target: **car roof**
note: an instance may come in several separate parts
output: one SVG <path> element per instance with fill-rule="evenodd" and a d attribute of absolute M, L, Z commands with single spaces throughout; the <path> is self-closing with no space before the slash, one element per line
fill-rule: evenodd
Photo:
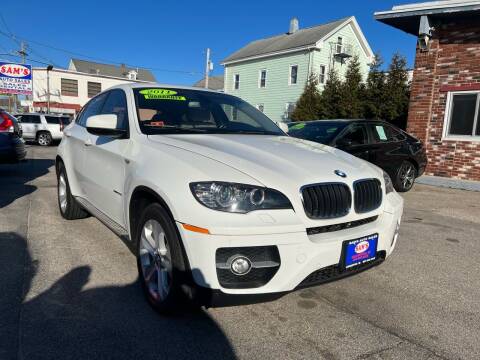
<path fill-rule="evenodd" d="M 106 91 L 114 89 L 124 89 L 122 90 L 141 88 L 166 88 L 171 89 L 190 90 L 201 91 L 205 92 L 218 93 L 224 94 L 224 92 L 220 91 L 202 88 L 189 86 L 185 86 L 169 84 L 155 83 L 130 83 L 122 84 L 110 87 Z"/>
<path fill-rule="evenodd" d="M 367 119 L 320 119 L 318 120 L 313 120 L 294 122 L 289 122 L 288 125 L 293 125 L 297 123 L 314 123 L 312 124 L 319 123 L 344 123 L 349 124 L 347 123 L 366 122 L 381 122 L 385 123 L 387 122 L 383 120 Z"/>
<path fill-rule="evenodd" d="M 25 113 L 16 113 L 14 114 L 18 116 L 23 115 L 42 115 L 46 116 L 63 117 L 67 116 L 69 115 L 57 114 L 40 113 L 38 112 L 27 112 Z"/>

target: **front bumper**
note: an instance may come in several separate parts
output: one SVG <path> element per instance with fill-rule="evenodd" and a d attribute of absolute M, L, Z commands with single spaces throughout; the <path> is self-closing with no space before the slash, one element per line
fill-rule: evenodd
<path fill-rule="evenodd" d="M 350 240 L 377 233 L 379 234 L 377 252 L 385 258 L 391 254 L 395 246 L 398 232 L 398 228 L 403 210 L 403 199 L 395 192 L 384 197 L 386 204 L 383 211 L 375 221 L 356 227 L 338 231 L 322 233 L 308 236 L 306 231 L 252 235 L 220 235 L 202 234 L 185 230 L 180 222 L 176 224 L 183 240 L 195 283 L 201 287 L 219 291 L 224 294 L 237 295 L 285 293 L 305 285 L 304 281 L 313 273 L 319 270 L 339 264 L 342 252 L 342 245 L 345 240 Z M 280 255 L 281 265 L 271 280 L 261 287 L 236 289 L 222 287 L 217 276 L 216 259 L 215 255 L 218 248 L 268 246 L 275 245 Z"/>

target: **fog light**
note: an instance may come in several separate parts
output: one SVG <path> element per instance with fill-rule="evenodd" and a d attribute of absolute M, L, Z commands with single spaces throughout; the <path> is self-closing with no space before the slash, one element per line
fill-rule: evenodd
<path fill-rule="evenodd" d="M 232 259 L 231 263 L 230 268 L 233 273 L 237 275 L 244 275 L 248 273 L 251 269 L 251 263 L 249 259 L 243 256 L 237 256 Z"/>

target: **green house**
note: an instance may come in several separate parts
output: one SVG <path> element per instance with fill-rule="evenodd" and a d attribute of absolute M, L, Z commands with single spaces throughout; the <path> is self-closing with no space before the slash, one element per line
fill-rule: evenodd
<path fill-rule="evenodd" d="M 254 41 L 232 54 L 222 61 L 225 68 L 224 75 L 224 91 L 240 97 L 255 106 L 262 111 L 274 121 L 288 121 L 298 99 L 303 91 L 306 82 L 311 72 L 318 76 L 319 90 L 323 89 L 330 67 L 335 69 L 343 77 L 349 61 L 353 56 L 358 56 L 365 80 L 374 55 L 354 16 L 321 25 L 300 29 L 296 17 L 291 20 L 288 32 L 264 39 Z"/>

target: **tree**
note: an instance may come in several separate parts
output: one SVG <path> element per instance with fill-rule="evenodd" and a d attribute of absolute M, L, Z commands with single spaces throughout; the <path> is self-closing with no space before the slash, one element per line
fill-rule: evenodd
<path fill-rule="evenodd" d="M 320 104 L 319 119 L 332 119 L 339 118 L 344 111 L 339 107 L 342 103 L 342 83 L 337 73 L 333 67 L 329 71 L 323 92 L 321 93 L 320 100 Z"/>
<path fill-rule="evenodd" d="M 345 79 L 341 86 L 342 102 L 340 105 L 340 114 L 342 118 L 355 119 L 363 117 L 365 85 L 364 85 L 358 56 L 354 56 L 349 62 L 345 75 Z"/>
<path fill-rule="evenodd" d="M 302 121 L 318 119 L 319 112 L 320 106 L 320 93 L 317 87 L 318 82 L 317 77 L 315 73 L 311 73 L 305 85 L 304 91 L 298 100 L 294 111 L 291 116 L 292 120 L 297 121 Z"/>
<path fill-rule="evenodd" d="M 364 106 L 365 117 L 369 119 L 381 119 L 384 117 L 385 109 L 385 98 L 386 78 L 385 73 L 381 69 L 383 65 L 383 60 L 380 54 L 377 53 L 372 64 L 371 64 L 369 73 L 367 78 L 365 95 Z"/>
<path fill-rule="evenodd" d="M 393 56 L 388 69 L 388 73 L 386 77 L 385 92 L 385 104 L 384 119 L 402 128 L 405 128 L 408 112 L 408 108 L 410 93 L 410 86 L 408 82 L 408 71 L 406 58 L 398 53 L 393 55 Z"/>

